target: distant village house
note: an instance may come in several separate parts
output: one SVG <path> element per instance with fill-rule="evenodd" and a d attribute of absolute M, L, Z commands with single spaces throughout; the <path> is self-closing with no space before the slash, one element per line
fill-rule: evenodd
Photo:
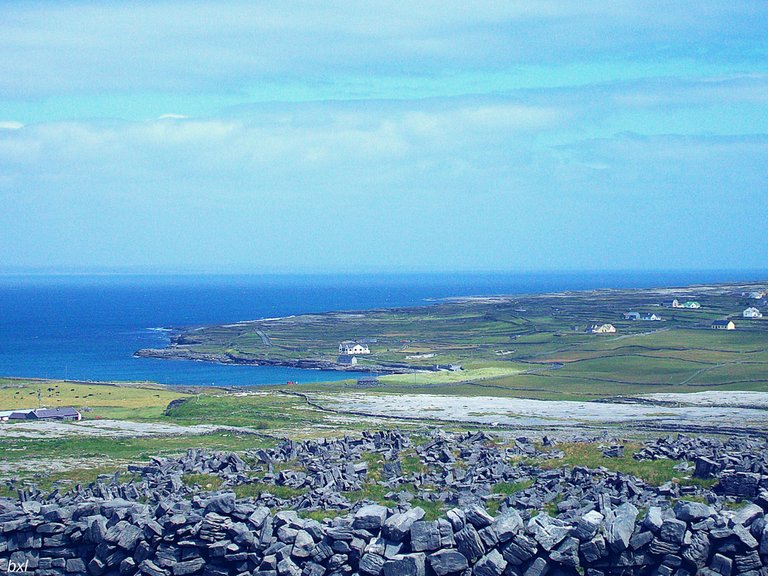
<path fill-rule="evenodd" d="M 722 330 L 735 330 L 736 327 L 733 321 L 729 320 L 714 320 L 711 325 L 711 329 Z"/>
<path fill-rule="evenodd" d="M 660 315 L 653 313 L 646 313 L 641 315 L 639 312 L 627 312 L 623 314 L 624 320 L 630 320 L 635 321 L 639 320 L 646 321 L 660 321 L 663 319 Z"/>
<path fill-rule="evenodd" d="M 357 341 L 344 341 L 339 344 L 339 355 L 348 355 L 369 354 L 371 349 L 365 344 L 361 343 Z"/>
<path fill-rule="evenodd" d="M 608 323 L 600 324 L 595 323 L 587 326 L 585 332 L 596 334 L 615 333 L 616 329 L 613 325 Z"/>
<path fill-rule="evenodd" d="M 337 363 L 347 365 L 356 365 L 358 362 L 357 357 L 353 355 L 345 354 L 347 355 L 340 355 L 337 359 Z"/>
<path fill-rule="evenodd" d="M 687 301 L 681 305 L 683 308 L 696 309 L 701 308 L 701 304 L 696 301 Z"/>
<path fill-rule="evenodd" d="M 749 307 L 743 311 L 743 317 L 746 318 L 762 318 L 763 315 L 757 308 L 753 307 Z"/>
<path fill-rule="evenodd" d="M 669 300 L 665 300 L 661 302 L 661 306 L 663 307 L 670 308 L 681 308 L 682 306 L 678 300 L 676 299 L 673 299 Z"/>
<path fill-rule="evenodd" d="M 661 316 L 654 313 L 650 313 L 642 316 L 642 320 L 645 321 L 661 321 L 662 317 Z"/>

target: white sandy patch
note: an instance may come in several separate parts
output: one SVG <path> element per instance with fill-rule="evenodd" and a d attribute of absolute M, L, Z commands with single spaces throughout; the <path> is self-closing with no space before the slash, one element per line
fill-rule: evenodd
<path fill-rule="evenodd" d="M 315 397 L 321 404 L 347 410 L 380 416 L 434 418 L 442 420 L 469 421 L 491 424 L 528 425 L 553 425 L 566 426 L 571 423 L 609 424 L 627 422 L 642 422 L 720 427 L 721 426 L 761 427 L 768 424 L 768 411 L 737 406 L 692 405 L 680 406 L 615 403 L 552 401 L 512 398 L 484 397 L 465 397 L 426 395 L 374 395 L 353 393 L 334 396 L 324 395 Z"/>
<path fill-rule="evenodd" d="M 702 406 L 730 406 L 753 407 L 768 408 L 768 393 L 764 392 L 742 391 L 705 391 L 707 392 L 684 393 L 658 393 L 641 396 L 641 398 L 652 401 L 671 402 L 677 402 L 684 404 Z"/>
<path fill-rule="evenodd" d="M 211 433 L 219 431 L 251 431 L 250 429 L 229 426 L 203 425 L 183 426 L 172 424 L 123 421 L 113 420 L 84 420 L 79 422 L 36 421 L 0 424 L 0 438 L 44 438 L 70 436 L 133 437 L 171 435 L 197 435 Z"/>

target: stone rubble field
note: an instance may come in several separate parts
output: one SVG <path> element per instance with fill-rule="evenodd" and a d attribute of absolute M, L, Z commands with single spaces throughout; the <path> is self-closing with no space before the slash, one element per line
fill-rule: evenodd
<path fill-rule="evenodd" d="M 455 434 L 434 430 L 426 436 L 388 431 L 334 439 L 280 442 L 273 448 L 255 450 L 244 455 L 196 450 L 174 458 L 158 458 L 130 468 L 131 478 L 112 477 L 67 491 L 45 493 L 20 484 L 18 499 L 0 499 L 0 569 L 26 564 L 27 571 L 39 575 L 268 576 L 511 576 L 640 574 L 728 576 L 768 574 L 768 447 L 764 439 L 737 437 L 726 439 L 678 436 L 649 440 L 633 454 L 636 461 L 679 461 L 676 468 L 701 480 L 698 484 L 667 482 L 655 487 L 634 476 L 599 468 L 557 466 L 563 444 L 547 438 L 540 444 L 521 437 L 504 443 L 483 432 Z M 388 507 L 365 498 L 353 502 L 345 496 L 372 483 L 387 491 Z M 625 446 L 607 435 L 589 439 L 609 457 L 624 457 Z M 208 474 L 221 482 L 215 491 L 183 481 L 187 474 Z M 415 501 L 443 503 L 448 511 L 431 520 Z M 237 499 L 233 489 L 246 483 L 262 488 L 257 497 Z M 519 488 L 498 501 L 491 492 L 499 483 L 518 483 Z M 323 510 L 328 517 L 321 521 L 306 516 L 306 510 Z M 297 491 L 287 499 L 274 496 L 280 486 Z M 417 454 L 418 462 L 406 461 L 405 452 Z"/>

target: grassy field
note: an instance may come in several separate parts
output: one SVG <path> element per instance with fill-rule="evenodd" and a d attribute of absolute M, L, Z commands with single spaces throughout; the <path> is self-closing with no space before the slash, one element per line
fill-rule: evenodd
<path fill-rule="evenodd" d="M 187 395 L 162 386 L 150 384 L 128 385 L 98 383 L 90 384 L 68 382 L 13 379 L 0 379 L 0 410 L 6 410 L 36 408 L 40 405 L 46 407 L 72 406 L 82 410 L 83 418 L 110 418 L 140 420 L 155 420 L 161 418 L 163 411 L 170 401 Z"/>
<path fill-rule="evenodd" d="M 118 463 L 124 462 L 145 461 L 154 455 L 175 454 L 183 452 L 190 448 L 206 448 L 220 450 L 242 451 L 272 445 L 271 441 L 249 434 L 240 434 L 232 432 L 218 432 L 210 434 L 140 437 L 113 439 L 115 438 L 83 436 L 48 438 L 3 438 L 3 461 L 8 462 L 16 462 L 25 461 L 32 457 L 46 459 L 62 459 L 71 458 L 94 462 L 107 461 Z"/>
<path fill-rule="evenodd" d="M 752 302 L 740 295 L 747 287 L 722 286 L 682 288 L 674 292 L 647 290 L 614 290 L 454 301 L 417 308 L 319 314 L 202 328 L 181 335 L 173 348 L 178 353 L 211 353 L 233 362 L 266 360 L 334 362 L 339 340 L 367 339 L 372 353 L 358 358 L 361 365 L 426 367 L 436 364 L 462 364 L 464 371 L 386 375 L 380 379 L 390 389 L 444 389 L 453 393 L 477 393 L 471 385 L 485 386 L 486 393 L 517 394 L 538 398 L 599 397 L 655 391 L 690 391 L 721 387 L 768 390 L 768 320 L 742 320 L 739 313 Z M 660 301 L 673 297 L 701 302 L 700 309 L 661 308 Z M 614 323 L 617 333 L 600 335 L 585 333 L 585 326 L 592 323 Z M 663 321 L 624 321 L 624 311 L 661 314 Z M 716 331 L 709 328 L 713 318 L 734 318 L 738 328 L 734 331 Z"/>
<path fill-rule="evenodd" d="M 454 301 L 428 307 L 305 315 L 284 319 L 208 327 L 182 334 L 175 345 L 181 351 L 216 354 L 233 361 L 286 360 L 335 361 L 339 340 L 368 338 L 372 352 L 360 362 L 373 366 L 396 364 L 422 368 L 430 364 L 462 364 L 463 370 L 380 375 L 378 388 L 358 388 L 353 374 L 347 381 L 303 385 L 290 390 L 302 392 L 386 394 L 442 394 L 458 396 L 522 397 L 549 400 L 596 400 L 620 395 L 711 390 L 768 391 L 768 321 L 745 321 L 738 316 L 747 305 L 739 287 L 692 287 L 672 293 L 648 290 L 606 291 Z M 366 430 L 372 425 L 365 419 L 318 410 L 299 397 L 282 393 L 276 386 L 243 391 L 175 388 L 147 383 L 127 384 L 0 379 L 0 410 L 64 406 L 81 409 L 85 420 L 113 419 L 190 426 L 202 424 L 241 427 L 275 436 L 309 437 Z M 68 470 L 50 470 L 42 481 L 85 480 L 122 470 L 127 463 L 144 461 L 152 455 L 179 453 L 193 447 L 240 451 L 271 444 L 268 438 L 228 431 L 194 435 L 180 428 L 178 433 L 121 439 L 80 435 L 32 439 L 7 434 L 1 438 L 4 463 L 67 462 Z M 635 474 L 655 484 L 676 478 L 670 462 L 650 463 L 603 458 L 593 445 L 567 445 L 565 460 L 553 465 L 594 465 Z M 660 301 L 675 296 L 682 300 L 698 300 L 703 308 L 690 310 L 660 308 Z M 629 310 L 662 314 L 662 322 L 624 321 L 621 315 Z M 585 334 L 584 327 L 591 322 L 613 322 L 618 332 L 604 335 Z M 708 328 L 713 318 L 734 318 L 737 331 L 715 331 Z M 365 493 L 349 497 L 383 499 L 372 483 Z M 402 464 L 415 472 L 421 464 L 408 454 Z M 171 400 L 186 400 L 166 410 Z M 7 431 L 17 424 L 4 423 Z"/>

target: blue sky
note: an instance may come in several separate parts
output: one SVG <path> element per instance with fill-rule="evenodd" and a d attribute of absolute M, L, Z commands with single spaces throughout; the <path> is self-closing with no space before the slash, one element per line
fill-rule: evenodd
<path fill-rule="evenodd" d="M 81 2 L 6 2 L 0 15 L 0 267 L 73 270 L 97 268 L 272 272 L 344 272 L 386 270 L 728 269 L 765 268 L 768 184 L 768 2 L 579 2 L 337 2 L 163 2 L 122 4 Z"/>

